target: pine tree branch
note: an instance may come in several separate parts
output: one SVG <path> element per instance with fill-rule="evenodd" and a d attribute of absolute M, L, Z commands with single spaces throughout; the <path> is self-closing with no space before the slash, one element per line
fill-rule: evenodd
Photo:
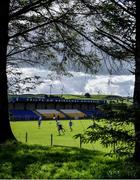
<path fill-rule="evenodd" d="M 117 6 L 130 15 L 136 18 L 136 14 L 134 13 L 133 13 L 126 8 L 122 5 L 114 0 L 109 0 L 112 2 Z"/>
<path fill-rule="evenodd" d="M 7 54 L 7 57 L 9 57 L 27 51 L 27 50 L 30 50 L 34 48 L 38 48 L 38 47 L 45 47 L 46 45 L 49 45 L 50 46 L 50 44 L 52 44 L 52 43 L 57 43 L 58 41 L 51 41 L 51 42 L 47 42 L 42 44 L 36 44 L 36 45 L 32 45 L 28 47 L 16 47 L 16 48 L 22 48 L 21 50 L 18 50 L 19 51 L 13 52 L 15 48 L 10 53 Z M 60 41 L 59 41 L 60 42 Z"/>
<path fill-rule="evenodd" d="M 17 17 L 30 11 L 36 9 L 34 8 L 38 8 L 42 6 L 48 4 L 49 5 L 55 0 L 49 0 L 46 2 L 47 1 L 43 2 L 43 0 L 37 0 L 36 2 L 29 4 L 25 6 L 21 9 L 16 12 L 14 12 L 14 13 L 9 15 L 9 20 L 13 20 L 18 18 Z"/>
<path fill-rule="evenodd" d="M 21 36 L 25 34 L 35 30 L 39 28 L 43 27 L 52 23 L 55 21 L 56 21 L 56 22 L 62 18 L 64 17 L 62 16 L 57 19 L 49 20 L 48 18 L 48 22 L 46 22 L 37 26 L 34 27 L 21 32 L 15 34 L 11 36 L 9 36 L 9 39 L 15 38 L 16 37 Z"/>
<path fill-rule="evenodd" d="M 135 50 L 134 48 L 130 46 L 131 45 L 126 42 L 122 40 L 116 36 L 108 33 L 98 28 L 97 27 L 98 32 L 97 30 L 98 33 L 103 35 L 104 36 L 105 36 L 111 40 L 113 40 L 111 41 L 117 44 L 128 51 L 134 54 Z M 129 48 L 125 47 L 127 46 L 131 48 Z"/>
<path fill-rule="evenodd" d="M 74 27 L 73 26 L 61 21 L 57 22 L 60 23 L 70 28 L 71 29 L 72 29 L 83 37 L 88 41 L 91 43 L 100 50 L 101 50 L 105 53 L 112 57 L 119 59 L 119 58 L 110 52 L 101 45 L 98 44 L 89 37 L 85 35 L 85 34 L 78 30 Z"/>

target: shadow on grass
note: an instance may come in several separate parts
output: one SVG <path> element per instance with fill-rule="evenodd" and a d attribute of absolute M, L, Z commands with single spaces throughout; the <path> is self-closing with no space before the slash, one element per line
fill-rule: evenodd
<path fill-rule="evenodd" d="M 82 149 L 74 147 L 58 146 L 50 147 L 35 145 L 29 145 L 18 143 L 9 143 L 0 147 L 0 179 L 4 178 L 6 179 L 10 178 L 17 179 L 21 178 L 26 179 L 32 178 L 36 179 L 47 179 L 45 178 L 54 179 L 82 179 L 116 178 L 136 178 L 140 177 L 140 167 L 136 168 L 131 162 L 118 160 L 113 159 L 105 157 L 103 153 L 99 151 L 88 150 L 86 149 Z"/>

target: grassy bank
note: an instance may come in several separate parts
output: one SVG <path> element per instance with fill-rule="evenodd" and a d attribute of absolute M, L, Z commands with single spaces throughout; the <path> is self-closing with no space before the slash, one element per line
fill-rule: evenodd
<path fill-rule="evenodd" d="M 112 158 L 105 157 L 103 152 L 99 151 L 95 151 L 86 149 L 82 149 L 71 147 L 49 147 L 36 145 L 32 145 L 18 144 L 14 143 L 12 144 L 8 143 L 7 145 L 1 145 L 0 150 L 0 179 L 6 179 L 10 178 L 15 179 L 70 179 L 93 179 L 116 178 L 120 179 L 140 178 L 140 168 L 135 164 L 127 160 L 123 161 L 124 160 L 116 160 Z"/>

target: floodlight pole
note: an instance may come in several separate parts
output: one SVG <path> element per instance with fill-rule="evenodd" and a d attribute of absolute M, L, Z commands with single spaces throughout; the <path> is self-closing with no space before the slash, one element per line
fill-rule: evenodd
<path fill-rule="evenodd" d="M 63 96 L 64 87 L 62 87 L 61 90 L 61 96 Z"/>
<path fill-rule="evenodd" d="M 48 85 L 50 86 L 50 96 L 51 94 L 52 84 Z"/>

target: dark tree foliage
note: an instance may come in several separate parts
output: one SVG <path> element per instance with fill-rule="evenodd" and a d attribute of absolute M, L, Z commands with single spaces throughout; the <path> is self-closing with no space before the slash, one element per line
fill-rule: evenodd
<path fill-rule="evenodd" d="M 88 93 L 84 93 L 86 94 L 84 95 L 86 98 L 90 98 L 92 96 Z"/>
<path fill-rule="evenodd" d="M 108 147 L 112 147 L 110 152 L 109 154 L 108 152 L 109 156 L 114 155 L 118 157 L 127 156 L 131 157 L 132 156 L 135 144 L 135 139 L 134 128 L 133 123 L 134 125 L 134 110 L 132 106 L 128 107 L 127 107 L 122 104 L 119 105 L 119 107 L 108 104 L 109 105 L 104 106 L 100 106 L 100 108 L 104 113 L 104 117 L 98 118 L 94 117 L 93 121 L 86 131 L 82 136 L 82 139 L 83 143 L 95 143 L 96 141 L 100 141 L 103 146 Z M 79 134 L 74 137 L 78 138 L 82 135 L 80 134 Z M 116 105 L 118 104 L 113 104 Z"/>

